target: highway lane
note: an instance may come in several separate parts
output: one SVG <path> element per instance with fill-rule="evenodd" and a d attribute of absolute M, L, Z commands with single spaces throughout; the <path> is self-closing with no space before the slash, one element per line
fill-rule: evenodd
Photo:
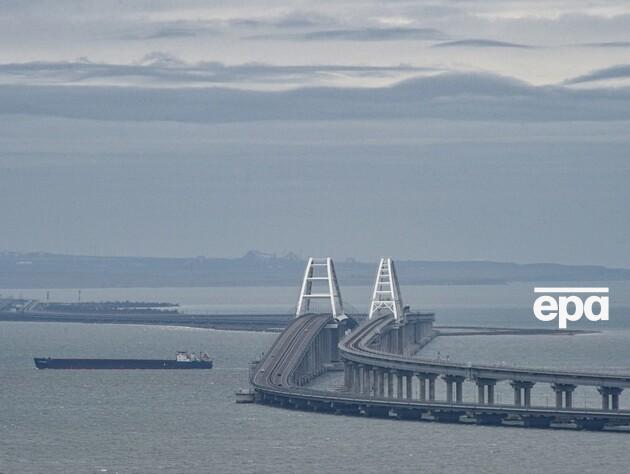
<path fill-rule="evenodd" d="M 290 322 L 285 331 L 280 334 L 270 349 L 265 355 L 258 365 L 252 381 L 254 386 L 267 387 L 281 387 L 288 388 L 292 387 L 291 380 L 292 373 L 298 366 L 305 354 L 312 341 L 331 319 L 331 315 L 305 315 Z"/>

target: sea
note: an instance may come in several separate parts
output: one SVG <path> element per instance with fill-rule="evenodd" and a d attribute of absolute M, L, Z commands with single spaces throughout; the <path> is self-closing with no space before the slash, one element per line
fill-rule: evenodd
<path fill-rule="evenodd" d="M 294 411 L 260 405 L 235 403 L 235 391 L 248 385 L 248 363 L 265 352 L 278 334 L 274 333 L 131 325 L 0 322 L 0 473 L 510 473 L 630 473 L 630 434 L 494 427 L 364 418 Z M 550 368 L 556 367 L 630 374 L 630 282 L 610 282 L 611 313 L 609 322 L 576 322 L 573 327 L 593 332 L 570 336 L 440 336 L 425 348 L 420 355 L 453 360 Z M 436 312 L 436 325 L 462 325 L 552 328 L 554 323 L 539 323 L 532 314 L 533 285 L 521 283 L 507 285 L 402 287 L 405 301 L 415 309 Z M 137 288 L 81 289 L 82 301 L 119 300 L 176 302 L 187 313 L 291 313 L 297 294 L 296 288 L 276 287 L 231 288 Z M 37 371 L 33 364 L 33 356 L 172 358 L 177 350 L 208 351 L 215 362 L 213 370 L 183 371 Z M 76 289 L 41 290 L 0 290 L 0 295 L 74 302 L 80 297 Z M 343 287 L 346 311 L 366 311 L 370 287 Z M 596 407 L 599 403 L 595 389 L 577 389 L 574 405 Z M 533 391 L 534 404 L 553 403 L 553 391 L 541 383 Z M 328 374 L 315 383 L 333 389 L 341 384 L 340 374 Z M 497 402 L 508 404 L 512 395 L 506 382 L 497 386 Z M 630 410 L 630 391 L 621 395 L 622 407 Z M 474 400 L 474 386 L 466 383 L 465 398 Z"/>

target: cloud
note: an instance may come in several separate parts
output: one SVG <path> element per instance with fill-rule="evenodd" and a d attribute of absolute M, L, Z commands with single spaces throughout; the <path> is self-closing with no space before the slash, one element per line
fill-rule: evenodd
<path fill-rule="evenodd" d="M 533 46 L 495 40 L 481 39 L 465 39 L 463 40 L 459 40 L 439 43 L 432 46 L 435 48 L 466 47 L 479 48 L 519 48 L 526 49 L 533 48 Z"/>
<path fill-rule="evenodd" d="M 339 76 L 377 78 L 390 77 L 395 79 L 401 75 L 415 75 L 436 70 L 431 68 L 415 67 L 407 65 L 387 66 L 337 65 L 273 65 L 258 63 L 252 63 L 237 65 L 228 65 L 218 62 L 185 63 L 175 56 L 161 52 L 154 52 L 146 55 L 134 64 L 116 64 L 98 63 L 82 60 L 71 62 L 37 62 L 0 64 L 0 83 L 44 85 L 64 84 L 101 85 L 169 85 L 181 87 L 188 86 L 252 84 L 276 84 L 285 87 L 290 84 L 320 83 L 337 80 Z"/>
<path fill-rule="evenodd" d="M 26 114 L 85 119 L 125 121 L 167 121 L 209 123 L 243 122 L 277 120 L 293 121 L 326 120 L 375 120 L 432 118 L 462 121 L 595 121 L 630 120 L 630 90 L 618 89 L 575 90 L 561 86 L 536 87 L 513 79 L 485 74 L 462 74 L 448 73 L 403 82 L 391 87 L 375 88 L 307 88 L 278 92 L 249 91 L 219 88 L 153 89 L 128 87 L 44 86 L 39 87 L 14 85 L 0 87 L 0 114 Z"/>
<path fill-rule="evenodd" d="M 335 18 L 318 13 L 296 11 L 268 17 L 256 16 L 232 17 L 201 20 L 182 19 L 171 21 L 132 22 L 132 24 L 126 27 L 124 33 L 115 35 L 120 39 L 127 40 L 149 40 L 209 36 L 216 36 L 227 35 L 236 32 L 250 34 L 254 31 L 265 30 L 291 31 L 298 32 L 307 29 L 326 27 L 330 28 L 339 25 Z"/>
<path fill-rule="evenodd" d="M 268 25 L 280 28 L 305 28 L 320 27 L 323 25 L 333 25 L 337 24 L 337 20 L 330 16 L 319 13 L 295 11 L 278 17 L 269 21 L 264 22 L 263 26 Z"/>
<path fill-rule="evenodd" d="M 170 22 L 158 22 L 142 23 L 134 26 L 131 30 L 117 36 L 119 39 L 136 41 L 195 37 L 204 35 L 209 36 L 218 36 L 224 32 L 215 22 L 179 20 Z"/>
<path fill-rule="evenodd" d="M 302 41 L 438 41 L 448 39 L 448 35 L 440 30 L 429 28 L 393 27 L 368 27 L 364 28 L 344 29 L 332 29 L 322 30 L 293 34 L 269 34 L 249 36 L 248 39 L 260 39 Z"/>
<path fill-rule="evenodd" d="M 630 47 L 630 41 L 611 41 L 607 42 L 603 42 L 587 43 L 579 45 L 578 46 L 594 47 L 599 48 L 626 48 Z"/>
<path fill-rule="evenodd" d="M 599 81 L 615 79 L 630 79 L 630 65 L 616 65 L 611 67 L 597 70 L 587 74 L 570 79 L 564 82 L 566 84 L 576 84 Z"/>

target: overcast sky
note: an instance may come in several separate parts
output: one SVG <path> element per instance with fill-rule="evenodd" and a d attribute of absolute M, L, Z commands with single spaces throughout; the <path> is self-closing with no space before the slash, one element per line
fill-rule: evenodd
<path fill-rule="evenodd" d="M 630 267 L 630 49 L 630 3 L 610 0 L 566 1 L 485 0 L 302 2 L 270 1 L 13 1 L 0 2 L 0 249 L 107 255 L 179 255 L 238 256 L 250 249 L 373 259 L 383 254 L 401 258 L 453 260 L 468 259 L 600 264 Z"/>

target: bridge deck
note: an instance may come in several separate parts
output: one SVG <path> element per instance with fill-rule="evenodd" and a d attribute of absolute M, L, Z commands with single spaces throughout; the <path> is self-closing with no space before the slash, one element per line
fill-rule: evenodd
<path fill-rule="evenodd" d="M 392 416 L 415 419 L 435 419 L 439 421 L 458 421 L 462 415 L 499 424 L 515 415 L 527 426 L 547 426 L 554 422 L 572 422 L 585 429 L 600 429 L 606 426 L 630 426 L 630 411 L 609 411 L 594 409 L 533 407 L 522 407 L 507 405 L 489 405 L 408 399 L 380 398 L 372 395 L 315 390 L 296 386 L 292 381 L 292 372 L 296 369 L 317 336 L 331 321 L 330 315 L 307 315 L 294 319 L 278 338 L 257 367 L 251 379 L 260 401 L 294 407 L 357 415 Z M 564 373 L 553 371 L 543 374 L 528 369 L 500 368 L 480 366 L 462 367 L 455 364 L 427 361 L 384 353 L 367 348 L 366 341 L 374 331 L 382 330 L 387 321 L 377 318 L 365 324 L 345 338 L 339 345 L 343 357 L 368 364 L 415 371 L 427 370 L 433 367 L 440 373 L 450 370 L 466 370 L 465 376 L 470 376 L 471 370 L 483 375 L 488 371 L 502 369 L 505 378 L 532 376 L 538 381 L 548 376 L 559 380 L 581 376 L 594 384 L 604 382 L 614 384 L 625 383 L 623 377 L 594 374 Z"/>
<path fill-rule="evenodd" d="M 344 358 L 362 364 L 409 372 L 426 373 L 463 376 L 469 379 L 482 378 L 497 380 L 516 380 L 520 381 L 597 386 L 630 387 L 630 375 L 605 374 L 574 371 L 474 364 L 467 364 L 455 362 L 398 355 L 380 351 L 369 346 L 369 342 L 380 332 L 385 330 L 391 322 L 387 317 L 373 319 L 358 328 L 340 344 Z"/>

